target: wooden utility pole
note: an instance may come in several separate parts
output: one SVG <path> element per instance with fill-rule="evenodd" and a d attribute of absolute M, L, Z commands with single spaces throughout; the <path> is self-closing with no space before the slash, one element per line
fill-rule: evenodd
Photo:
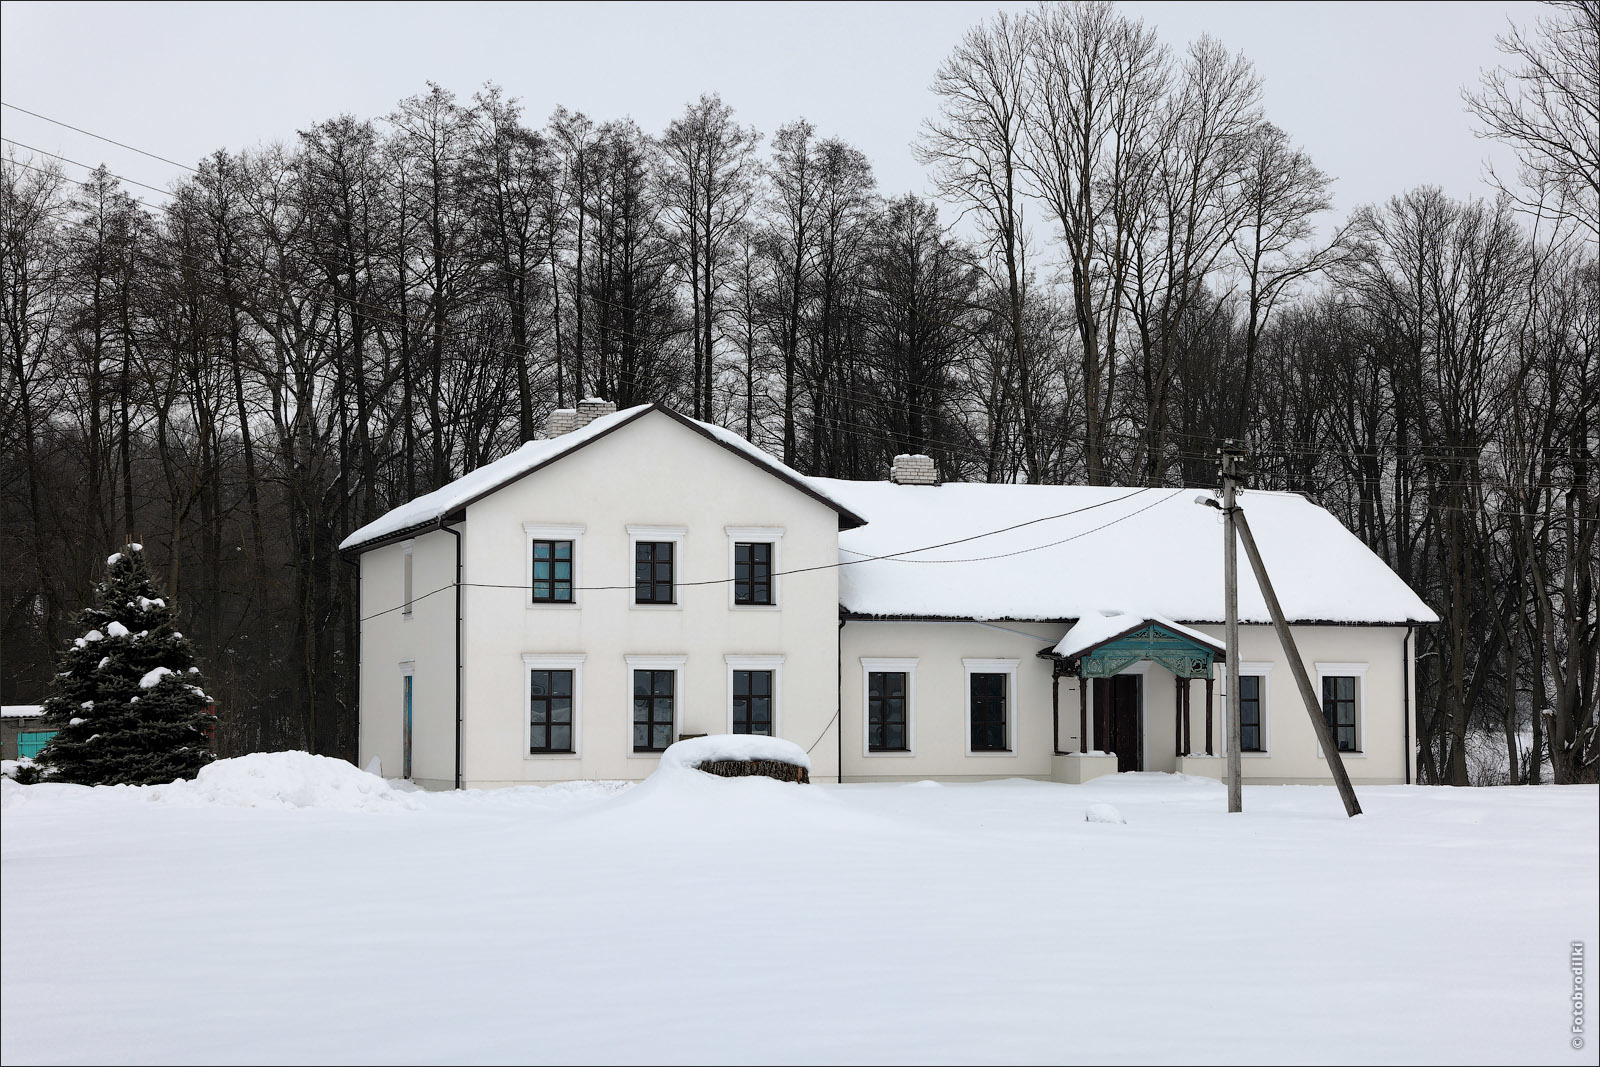
<path fill-rule="evenodd" d="M 1310 718 L 1346 810 L 1348 816 L 1353 817 L 1362 812 L 1333 737 L 1322 714 L 1322 710 L 1266 571 L 1243 511 L 1235 509 L 1232 526 L 1242 542 Z M 1232 664 L 1230 647 L 1230 694 L 1236 669 Z M 1230 743 L 1236 740 L 1237 725 L 1230 724 Z M 1235 750 L 1230 748 L 1230 768 L 1235 757 Z M 1230 698 L 1230 707 L 1237 706 Z"/>
<path fill-rule="evenodd" d="M 1244 452 L 1229 439 L 1221 450 L 1222 509 L 1224 517 L 1225 645 L 1226 690 L 1224 707 L 1227 735 L 1227 771 L 1228 812 L 1242 812 L 1242 769 L 1239 688 L 1239 655 L 1236 516 L 1238 512 L 1236 501 L 1239 477 L 1237 465 Z"/>

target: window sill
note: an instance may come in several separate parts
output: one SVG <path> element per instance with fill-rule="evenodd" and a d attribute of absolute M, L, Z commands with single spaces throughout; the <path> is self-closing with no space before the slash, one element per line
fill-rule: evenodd
<path fill-rule="evenodd" d="M 1366 759 L 1367 753 L 1361 750 L 1355 750 L 1353 751 L 1341 751 L 1338 753 L 1341 759 Z M 1317 755 L 1319 759 L 1326 761 L 1328 756 L 1319 748 Z"/>
<path fill-rule="evenodd" d="M 580 758 L 580 752 L 542 752 L 540 753 L 527 753 L 522 757 L 526 760 L 534 761 L 549 760 L 571 760 Z"/>
<path fill-rule="evenodd" d="M 751 611 L 776 611 L 780 609 L 780 605 L 774 604 L 731 604 L 729 610 L 738 612 Z"/>
<path fill-rule="evenodd" d="M 654 612 L 665 611 L 677 611 L 682 610 L 682 605 L 678 603 L 636 603 L 629 603 L 629 610 Z"/>
<path fill-rule="evenodd" d="M 1010 749 L 984 750 L 969 750 L 965 754 L 969 757 L 1014 757 L 1018 755 L 1017 751 Z"/>
<path fill-rule="evenodd" d="M 562 610 L 577 610 L 582 606 L 575 602 L 530 602 L 525 604 L 525 609 L 529 611 Z"/>
<path fill-rule="evenodd" d="M 914 750 L 870 750 L 863 753 L 864 758 L 906 758 L 915 756 Z"/>
<path fill-rule="evenodd" d="M 661 751 L 648 751 L 644 752 L 638 751 L 630 751 L 627 758 L 636 759 L 659 759 L 665 750 Z"/>

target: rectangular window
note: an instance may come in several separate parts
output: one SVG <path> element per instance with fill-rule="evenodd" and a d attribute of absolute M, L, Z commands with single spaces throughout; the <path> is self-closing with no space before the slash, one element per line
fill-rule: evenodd
<path fill-rule="evenodd" d="M 573 690 L 574 672 L 570 670 L 536 670 L 530 671 L 529 754 L 568 753 L 573 752 Z"/>
<path fill-rule="evenodd" d="M 635 602 L 643 604 L 674 604 L 674 541 L 637 541 L 635 545 Z"/>
<path fill-rule="evenodd" d="M 537 603 L 571 603 L 573 599 L 572 570 L 573 542 L 569 540 L 547 540 L 535 539 L 530 542 L 532 557 L 532 600 Z"/>
<path fill-rule="evenodd" d="M 773 731 L 773 672 L 769 670 L 733 670 L 732 675 L 732 731 L 736 734 L 748 734 L 771 735 Z"/>
<path fill-rule="evenodd" d="M 769 605 L 773 603 L 772 592 L 772 544 L 767 542 L 737 542 L 735 546 L 734 581 L 735 603 L 739 605 Z"/>
<path fill-rule="evenodd" d="M 971 722 L 971 751 L 1008 751 L 1007 708 L 1007 675 L 1000 673 L 975 673 L 970 674 Z"/>
<path fill-rule="evenodd" d="M 414 690 L 414 677 L 410 672 L 402 676 L 403 695 L 402 760 L 402 777 L 408 780 L 412 778 Z"/>
<path fill-rule="evenodd" d="M 1359 740 L 1357 736 L 1357 707 L 1358 679 L 1352 675 L 1323 676 L 1322 683 L 1323 715 L 1329 730 L 1333 735 L 1337 749 L 1342 752 L 1359 752 Z"/>
<path fill-rule="evenodd" d="M 1240 724 L 1241 752 L 1259 752 L 1264 750 L 1261 703 L 1261 677 L 1256 675 L 1240 675 Z"/>
<path fill-rule="evenodd" d="M 868 676 L 868 749 L 875 752 L 890 751 L 907 751 L 909 747 L 907 711 L 908 673 L 898 671 L 871 671 Z"/>
<path fill-rule="evenodd" d="M 633 670 L 633 700 L 634 752 L 657 752 L 665 750 L 672 742 L 674 725 L 676 671 L 669 670 Z"/>

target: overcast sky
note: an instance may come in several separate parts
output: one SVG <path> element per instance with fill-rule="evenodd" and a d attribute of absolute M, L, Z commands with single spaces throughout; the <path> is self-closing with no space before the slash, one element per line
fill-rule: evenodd
<path fill-rule="evenodd" d="M 934 105 L 926 86 L 960 34 L 1002 5 L 954 2 L 882 4 L 146 4 L 4 3 L 0 8 L 0 95 L 8 102 L 178 160 L 191 162 L 212 149 L 286 140 L 313 122 L 343 112 L 375 117 L 434 79 L 465 98 L 488 79 L 503 85 L 538 123 L 559 103 L 601 119 L 629 115 L 653 133 L 701 92 L 716 91 L 763 134 L 800 115 L 867 152 L 885 192 L 927 191 L 925 176 L 907 146 Z M 1204 32 L 1252 58 L 1264 78 L 1266 112 L 1336 178 L 1337 213 L 1428 182 L 1456 196 L 1482 195 L 1483 160 L 1496 148 L 1474 137 L 1459 91 L 1498 59 L 1493 40 L 1510 19 L 1527 25 L 1540 13 L 1535 3 L 1126 3 L 1123 9 L 1152 23 L 1175 49 Z M 5 108 L 0 115 L 4 136 L 161 187 L 181 171 Z"/>

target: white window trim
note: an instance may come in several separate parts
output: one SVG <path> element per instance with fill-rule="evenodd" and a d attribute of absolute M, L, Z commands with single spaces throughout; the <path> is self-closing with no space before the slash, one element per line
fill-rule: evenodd
<path fill-rule="evenodd" d="M 781 527 L 741 527 L 729 526 L 724 528 L 728 539 L 728 601 L 730 609 L 741 611 L 778 611 L 782 603 L 780 584 L 781 560 L 781 544 L 785 529 Z M 756 604 L 740 605 L 735 602 L 736 587 L 732 580 L 736 574 L 735 559 L 736 545 L 742 542 L 763 542 L 772 544 L 770 590 L 772 603 L 764 605 Z"/>
<path fill-rule="evenodd" d="M 862 755 L 866 758 L 906 758 L 916 755 L 916 670 L 919 658 L 861 658 L 862 676 L 862 696 L 861 707 L 862 729 Z M 907 749 L 903 751 L 872 751 L 869 744 L 870 728 L 869 702 L 870 686 L 870 677 L 871 672 L 904 672 L 907 676 L 906 708 L 907 731 Z"/>
<path fill-rule="evenodd" d="M 628 606 L 630 610 L 649 611 L 677 611 L 682 609 L 681 595 L 683 570 L 683 543 L 688 533 L 687 526 L 668 526 L 628 524 L 626 530 L 629 536 L 629 545 L 627 558 L 627 577 L 629 589 Z M 672 542 L 674 546 L 673 557 L 673 602 L 669 604 L 637 604 L 632 591 L 635 583 L 636 545 L 641 542 Z M 629 720 L 631 750 L 631 714 Z M 629 691 L 631 701 L 631 680 Z"/>
<path fill-rule="evenodd" d="M 726 720 L 726 733 L 733 734 L 733 671 L 738 670 L 766 670 L 772 672 L 772 737 L 781 737 L 783 665 L 786 657 L 782 654 L 752 655 L 726 654 L 724 658 L 727 667 L 726 676 L 727 709 Z"/>
<path fill-rule="evenodd" d="M 524 558 L 525 570 L 525 587 L 524 605 L 527 610 L 573 610 L 580 607 L 581 593 L 581 571 L 583 555 L 580 541 L 587 527 L 581 524 L 563 524 L 525 523 L 523 527 L 525 534 Z M 536 602 L 532 600 L 533 578 L 533 565 L 531 545 L 534 540 L 570 540 L 572 544 L 572 599 L 571 603 L 553 602 Z"/>
<path fill-rule="evenodd" d="M 409 620 L 414 617 L 414 550 L 415 540 L 402 541 L 403 559 L 403 607 L 401 613 L 402 620 Z"/>
<path fill-rule="evenodd" d="M 1354 676 L 1357 680 L 1357 749 L 1353 751 L 1343 751 L 1339 753 L 1341 759 L 1366 759 L 1367 733 L 1365 718 L 1366 706 L 1366 676 L 1371 664 L 1350 662 L 1315 662 L 1316 684 L 1315 692 L 1319 701 L 1318 715 L 1322 714 L 1320 703 L 1324 676 Z M 1318 759 L 1326 760 L 1326 754 L 1319 742 L 1316 746 Z"/>
<path fill-rule="evenodd" d="M 1261 723 L 1263 748 L 1259 751 L 1240 751 L 1241 758 L 1263 758 L 1271 756 L 1271 673 L 1275 665 L 1272 661 L 1240 661 L 1238 674 L 1258 676 L 1261 680 L 1260 687 Z M 1225 670 L 1218 673 L 1215 690 L 1221 713 L 1216 724 L 1219 736 L 1216 740 L 1218 756 L 1227 756 L 1229 732 L 1227 720 L 1228 710 L 1227 675 Z"/>
<path fill-rule="evenodd" d="M 580 758 L 582 741 L 582 719 L 583 665 L 586 657 L 584 653 L 561 654 L 523 653 L 522 658 L 523 666 L 524 698 L 522 708 L 523 732 L 522 755 L 525 760 L 570 760 Z M 531 736 L 530 710 L 531 706 L 531 670 L 569 670 L 573 672 L 572 717 L 572 753 L 533 753 L 529 751 Z"/>
<path fill-rule="evenodd" d="M 629 654 L 624 656 L 627 666 L 625 691 L 627 702 L 624 723 L 625 730 L 624 741 L 628 758 L 641 759 L 659 759 L 661 752 L 635 752 L 632 738 L 633 732 L 632 705 L 634 680 L 632 676 L 635 670 L 671 670 L 675 672 L 672 733 L 674 742 L 682 731 L 683 715 L 685 696 L 684 687 L 686 655 Z"/>
<path fill-rule="evenodd" d="M 963 750 L 966 756 L 976 758 L 1013 758 L 1017 756 L 1018 714 L 1018 666 L 1020 661 L 1016 659 L 980 659 L 964 658 L 963 696 L 964 716 Z M 971 676 L 977 673 L 997 673 L 1008 675 L 1006 699 L 1007 752 L 973 751 L 971 747 Z"/>

